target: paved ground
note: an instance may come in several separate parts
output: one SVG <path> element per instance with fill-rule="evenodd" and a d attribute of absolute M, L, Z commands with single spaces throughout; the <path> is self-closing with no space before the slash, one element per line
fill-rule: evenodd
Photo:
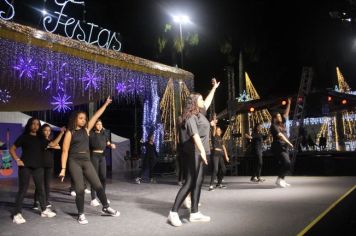
<path fill-rule="evenodd" d="M 123 235 L 127 236 L 134 235 L 230 235 L 295 235 L 348 190 L 356 184 L 356 177 L 287 177 L 293 187 L 286 189 L 274 188 L 275 177 L 267 177 L 267 181 L 262 184 L 251 184 L 248 177 L 226 177 L 227 189 L 208 192 L 205 184 L 202 193 L 200 211 L 212 217 L 211 223 L 190 223 L 186 220 L 189 214 L 186 209 L 179 212 L 185 224 L 179 228 L 175 228 L 166 223 L 166 218 L 179 188 L 172 177 L 159 178 L 157 184 L 145 184 L 137 185 L 123 178 L 115 178 L 109 181 L 107 188 L 107 193 L 113 207 L 120 210 L 121 216 L 117 218 L 101 216 L 100 210 L 89 206 L 89 195 L 86 196 L 86 209 L 89 225 L 80 225 L 75 221 L 76 209 L 73 198 L 67 193 L 68 183 L 61 184 L 54 180 L 51 200 L 55 207 L 58 214 L 54 219 L 44 219 L 31 209 L 33 190 L 29 191 L 27 198 L 25 199 L 26 207 L 22 212 L 28 223 L 21 225 L 13 224 L 10 216 L 16 191 L 16 181 L 0 181 L 0 236 L 17 235 L 36 236 L 47 235 Z"/>

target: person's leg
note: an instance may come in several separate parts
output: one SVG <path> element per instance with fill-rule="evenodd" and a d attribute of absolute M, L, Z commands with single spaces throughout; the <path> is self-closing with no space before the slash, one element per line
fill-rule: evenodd
<path fill-rule="evenodd" d="M 198 212 L 198 207 L 200 199 L 201 189 L 203 182 L 204 178 L 204 174 L 203 172 L 204 168 L 203 167 L 203 163 L 199 154 L 196 154 L 195 157 L 195 178 L 192 180 L 196 182 L 194 183 L 193 184 L 194 187 L 191 194 L 192 207 L 191 208 L 191 213 L 195 213 Z"/>
<path fill-rule="evenodd" d="M 96 192 L 99 199 L 102 204 L 103 207 L 105 208 L 109 207 L 109 205 L 107 201 L 107 198 L 99 178 L 97 173 L 94 168 L 91 161 L 87 160 L 88 161 L 83 161 L 83 173 L 85 177 Z"/>
<path fill-rule="evenodd" d="M 36 189 L 38 194 L 38 199 L 42 210 L 43 212 L 46 208 L 45 195 L 43 187 L 44 177 L 44 168 L 34 168 L 36 169 L 32 169 L 31 171 Z"/>
<path fill-rule="evenodd" d="M 44 180 L 45 196 L 45 200 L 46 206 L 49 205 L 50 189 L 50 184 L 52 177 L 53 168 L 49 167 L 48 168 L 44 168 Z"/>
<path fill-rule="evenodd" d="M 19 186 L 18 191 L 16 196 L 15 205 L 14 215 L 15 215 L 22 212 L 23 202 L 24 197 L 27 192 L 29 186 L 30 178 L 30 169 L 26 167 L 19 167 L 18 170 L 18 184 Z"/>
<path fill-rule="evenodd" d="M 103 154 L 99 161 L 99 178 L 101 182 L 102 186 L 105 192 L 106 186 L 106 179 L 107 173 L 106 158 L 104 154 Z"/>
<path fill-rule="evenodd" d="M 219 156 L 216 154 L 212 154 L 211 156 L 213 167 L 213 171 L 211 177 L 210 186 L 213 186 L 215 177 L 217 176 L 219 168 Z"/>
<path fill-rule="evenodd" d="M 263 161 L 262 154 L 262 150 L 256 153 L 257 155 L 256 154 L 257 159 L 257 163 L 255 175 L 258 179 L 260 178 L 262 169 Z"/>
<path fill-rule="evenodd" d="M 84 213 L 84 189 L 85 191 L 84 183 L 84 178 L 83 173 L 82 160 L 78 160 L 73 158 L 69 158 L 69 169 L 73 183 L 76 194 L 76 207 L 77 205 L 78 214 L 80 215 Z"/>
<path fill-rule="evenodd" d="M 222 180 L 226 173 L 226 168 L 224 160 L 224 156 L 223 155 L 219 155 L 219 172 L 218 181 L 218 185 L 221 185 L 222 184 Z"/>
<path fill-rule="evenodd" d="M 284 151 L 280 153 L 280 162 L 281 168 L 279 176 L 282 179 L 284 179 L 286 175 L 287 175 L 290 170 L 291 166 L 291 162 L 290 160 L 289 153 L 286 151 Z"/>
<path fill-rule="evenodd" d="M 100 156 L 96 153 L 92 153 L 91 156 L 91 161 L 94 168 L 97 174 L 99 173 L 99 163 L 100 159 L 99 161 Z M 91 186 L 91 198 L 92 200 L 96 199 L 96 193 L 92 185 Z"/>

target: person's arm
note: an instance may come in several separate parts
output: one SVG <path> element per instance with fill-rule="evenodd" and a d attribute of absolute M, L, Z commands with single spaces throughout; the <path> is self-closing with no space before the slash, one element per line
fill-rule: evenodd
<path fill-rule="evenodd" d="M 280 132 L 279 131 L 278 136 L 281 140 L 285 142 L 292 148 L 293 148 L 293 144 L 288 140 L 289 139 L 284 136 L 286 135 L 282 135 L 284 134 Z"/>
<path fill-rule="evenodd" d="M 197 147 L 203 160 L 203 161 L 206 165 L 208 164 L 206 156 L 206 153 L 204 148 L 200 137 L 198 133 L 197 133 L 192 136 L 195 144 Z"/>
<path fill-rule="evenodd" d="M 290 118 L 289 117 L 291 102 L 291 98 L 288 98 L 287 106 L 284 112 L 283 117 L 286 119 Z"/>
<path fill-rule="evenodd" d="M 108 97 L 105 103 L 98 109 L 90 120 L 89 119 L 87 131 L 89 132 L 94 126 L 96 122 L 99 118 L 104 112 L 107 107 L 112 101 L 113 100 L 109 97 Z"/>
<path fill-rule="evenodd" d="M 70 148 L 70 144 L 72 136 L 71 132 L 69 131 L 67 131 L 64 138 L 62 150 L 61 163 L 61 167 L 62 167 L 61 171 L 59 175 L 59 178 L 61 178 L 61 182 L 63 182 L 65 176 L 68 156 L 69 148 Z"/>
<path fill-rule="evenodd" d="M 228 163 L 229 161 L 229 159 L 227 151 L 225 145 L 223 144 L 222 146 L 223 148 L 225 159 Z"/>
<path fill-rule="evenodd" d="M 252 140 L 254 138 L 252 136 L 246 133 L 245 134 L 245 138 L 250 139 L 248 140 Z"/>
<path fill-rule="evenodd" d="M 211 104 L 212 101 L 216 90 L 219 87 L 220 83 L 219 81 L 218 83 L 214 77 L 212 80 L 213 87 L 211 91 L 210 91 L 208 95 L 205 99 L 204 102 L 205 109 L 207 110 Z"/>
<path fill-rule="evenodd" d="M 17 165 L 17 166 L 21 167 L 19 166 L 24 166 L 24 164 L 22 160 L 17 156 L 16 149 L 17 147 L 14 145 L 12 145 L 9 150 L 9 152 L 12 158 L 16 161 Z"/>
<path fill-rule="evenodd" d="M 60 149 L 59 144 L 60 141 L 64 134 L 66 130 L 65 127 L 62 127 L 60 131 L 60 132 L 56 138 L 57 139 L 55 139 L 48 144 L 49 147 L 56 149 Z"/>

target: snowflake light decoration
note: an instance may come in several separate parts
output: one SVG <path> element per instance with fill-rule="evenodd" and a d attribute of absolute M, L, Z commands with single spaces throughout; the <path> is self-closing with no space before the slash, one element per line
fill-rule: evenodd
<path fill-rule="evenodd" d="M 241 95 L 240 93 L 240 96 L 238 98 L 238 102 L 246 102 L 252 100 L 246 92 L 245 89 Z"/>
<path fill-rule="evenodd" d="M 97 90 L 99 86 L 98 83 L 101 79 L 101 78 L 96 75 L 98 71 L 99 70 L 95 70 L 92 74 L 92 72 L 88 70 L 86 70 L 86 74 L 80 79 L 84 82 L 86 82 L 85 90 L 86 90 L 90 87 L 94 88 L 94 90 Z"/>
<path fill-rule="evenodd" d="M 11 98 L 11 96 L 8 90 L 4 89 L 5 90 L 0 89 L 0 103 L 4 103 L 4 104 L 8 103 Z"/>
<path fill-rule="evenodd" d="M 19 76 L 19 78 L 22 78 L 24 76 L 30 79 L 32 79 L 34 76 L 35 71 L 39 68 L 32 62 L 32 58 L 25 59 L 22 57 L 20 57 L 19 60 L 18 64 L 16 64 L 13 68 L 20 73 Z"/>
<path fill-rule="evenodd" d="M 120 82 L 118 84 L 117 82 L 116 89 L 118 93 L 124 93 L 126 91 L 127 87 L 125 84 L 126 83 Z"/>
<path fill-rule="evenodd" d="M 53 110 L 56 111 L 62 112 L 66 112 L 67 110 L 71 110 L 71 109 L 68 105 L 74 104 L 68 100 L 72 97 L 65 94 L 61 95 L 61 94 L 56 95 L 58 96 L 53 96 L 53 102 L 50 103 L 55 106 Z"/>
<path fill-rule="evenodd" d="M 43 71 L 37 74 L 40 76 L 44 79 L 47 79 L 47 83 L 45 89 L 46 90 L 51 89 L 49 88 L 55 87 L 57 91 L 65 92 L 65 81 L 67 81 L 73 79 L 69 73 L 65 71 L 66 66 L 67 68 L 67 63 L 65 62 L 61 64 L 59 68 L 55 68 L 55 63 L 54 65 L 53 61 L 48 61 L 47 64 L 47 68 Z"/>

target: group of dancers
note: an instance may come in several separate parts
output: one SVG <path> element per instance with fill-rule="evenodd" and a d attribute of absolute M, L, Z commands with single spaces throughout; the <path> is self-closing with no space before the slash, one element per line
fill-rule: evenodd
<path fill-rule="evenodd" d="M 50 191 L 50 183 L 53 167 L 53 150 L 62 148 L 60 179 L 62 183 L 67 173 L 67 163 L 74 187 L 75 194 L 75 201 L 78 212 L 77 221 L 81 224 L 88 224 L 84 211 L 85 180 L 90 183 L 92 196 L 91 205 L 96 206 L 102 205 L 102 212 L 106 215 L 117 217 L 121 213 L 110 207 L 105 191 L 106 173 L 105 148 L 117 148 L 109 140 L 105 134 L 100 117 L 112 101 L 109 97 L 88 122 L 86 112 L 76 111 L 71 115 L 66 129 L 62 128 L 56 139 L 51 139 L 51 127 L 47 124 L 40 126 L 40 120 L 33 117 L 29 119 L 23 132 L 10 149 L 10 154 L 16 162 L 19 168 L 18 175 L 18 192 L 16 196 L 15 209 L 13 213 L 13 223 L 20 224 L 27 222 L 22 215 L 23 199 L 28 189 L 31 175 L 35 184 L 35 202 L 38 202 L 42 217 L 54 218 L 56 214 L 51 208 L 51 204 L 48 200 Z M 209 190 L 214 191 L 213 183 L 216 175 L 218 179 L 216 187 L 221 188 L 225 187 L 222 182 L 226 170 L 224 161 L 229 161 L 227 151 L 222 139 L 222 130 L 217 125 L 217 120 L 209 121 L 206 117 L 206 113 L 213 99 L 216 90 L 221 83 L 213 79 L 212 88 L 205 100 L 200 93 L 191 93 L 186 100 L 179 124 L 179 143 L 178 148 L 180 163 L 180 181 L 185 180 L 177 194 L 173 205 L 168 216 L 168 222 L 174 226 L 182 226 L 178 211 L 183 203 L 190 209 L 190 222 L 209 222 L 211 218 L 199 212 L 201 190 L 204 178 L 204 165 L 208 165 L 208 156 L 212 154 L 213 172 L 210 183 Z M 293 147 L 287 136 L 285 124 L 288 114 L 281 115 L 277 112 L 273 117 L 271 127 L 271 133 L 273 137 L 272 149 L 275 155 L 279 158 L 280 170 L 276 183 L 280 187 L 286 187 L 290 186 L 284 179 L 290 168 L 289 147 Z M 250 181 L 259 182 L 265 181 L 261 178 L 262 158 L 262 143 L 264 138 L 262 134 L 260 125 L 256 125 L 252 134 L 245 136 L 253 141 L 256 156 L 259 163 Z M 146 153 L 153 157 L 157 155 L 153 141 L 154 136 L 150 135 L 146 147 Z M 144 167 L 150 170 L 150 178 L 152 178 L 152 165 L 151 158 L 144 162 Z M 17 156 L 16 151 L 17 147 L 22 149 L 21 157 Z M 136 179 L 136 183 L 140 183 L 143 170 Z M 59 142 L 64 135 L 62 147 L 59 146 Z M 210 142 L 211 135 L 213 147 L 211 151 Z"/>

